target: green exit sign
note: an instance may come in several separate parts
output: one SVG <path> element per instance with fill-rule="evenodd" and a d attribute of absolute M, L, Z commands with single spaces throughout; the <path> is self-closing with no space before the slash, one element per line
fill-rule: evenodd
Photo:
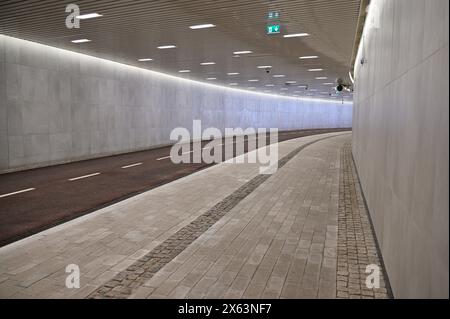
<path fill-rule="evenodd" d="M 268 24 L 266 28 L 266 33 L 269 34 L 277 34 L 281 32 L 281 25 L 279 24 Z"/>

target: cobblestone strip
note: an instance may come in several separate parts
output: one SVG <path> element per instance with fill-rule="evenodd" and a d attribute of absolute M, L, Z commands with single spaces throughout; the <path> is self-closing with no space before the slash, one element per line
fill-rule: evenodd
<path fill-rule="evenodd" d="M 256 176 L 189 224 L 178 231 L 173 235 L 156 247 L 150 252 L 90 294 L 87 298 L 127 298 L 133 291 L 155 275 L 159 270 L 173 259 L 222 217 L 252 192 L 260 185 L 272 175 L 260 175 Z M 334 136 L 328 136 L 305 144 L 292 151 L 278 161 L 278 168 L 282 167 L 302 150 L 312 144 Z"/>
<path fill-rule="evenodd" d="M 337 285 L 337 298 L 348 298 L 381 299 L 392 298 L 390 294 L 380 259 L 375 237 L 368 212 L 365 205 L 361 192 L 357 175 L 352 158 L 351 143 L 346 143 L 341 150 L 341 166 L 339 192 L 338 225 Z M 380 266 L 380 288 L 367 288 L 366 283 L 366 279 L 369 274 L 365 272 L 368 264 L 374 264 Z"/>

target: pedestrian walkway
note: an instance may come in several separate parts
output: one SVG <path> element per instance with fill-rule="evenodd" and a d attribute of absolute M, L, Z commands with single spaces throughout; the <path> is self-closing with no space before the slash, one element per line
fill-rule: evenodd
<path fill-rule="evenodd" d="M 351 133 L 340 132 L 304 137 L 279 143 L 280 168 L 274 175 L 260 175 L 258 164 L 236 164 L 222 163 L 14 243 L 0 249 L 0 297 L 15 298 L 265 298 L 319 298 L 352 297 L 385 298 L 389 296 L 383 277 L 378 291 L 365 288 L 365 263 L 369 262 L 381 265 L 368 218 L 354 179 L 348 178 L 350 170 L 343 170 L 342 162 L 349 167 Z M 80 273 L 80 289 L 69 289 L 65 286 L 67 274 L 65 270 L 68 264 L 79 265 Z M 349 207 L 345 203 L 345 190 L 350 182 L 354 184 L 347 201 L 353 202 L 352 219 L 346 213 Z M 348 237 L 356 232 L 356 239 L 361 240 L 360 228 L 366 240 L 357 245 Z M 356 216 L 363 220 L 354 231 Z M 354 225 L 347 228 L 346 219 Z"/>

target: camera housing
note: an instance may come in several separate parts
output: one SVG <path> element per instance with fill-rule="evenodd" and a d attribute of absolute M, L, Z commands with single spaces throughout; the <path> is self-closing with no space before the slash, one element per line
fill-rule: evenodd
<path fill-rule="evenodd" d="M 266 68 L 265 70 L 268 75 L 271 71 L 271 68 Z"/>

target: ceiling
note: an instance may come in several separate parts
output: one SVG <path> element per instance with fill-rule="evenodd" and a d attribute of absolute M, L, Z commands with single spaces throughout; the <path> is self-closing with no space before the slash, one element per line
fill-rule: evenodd
<path fill-rule="evenodd" d="M 338 77 L 349 83 L 348 75 L 359 14 L 360 0 L 275 0 L 271 1 L 253 0 L 161 0 L 157 1 L 141 0 L 86 0 L 82 1 L 44 0 L 31 0 L 25 1 L 5 0 L 0 2 L 0 33 L 16 37 L 88 54 L 132 65 L 202 81 L 277 94 L 324 97 L 335 97 L 333 84 Z M 64 9 L 68 3 L 76 3 L 80 8 L 81 14 L 96 13 L 104 16 L 91 19 L 81 20 L 79 29 L 68 29 L 65 24 L 67 14 Z M 276 20 L 281 26 L 280 34 L 266 35 L 269 11 L 279 11 L 280 18 Z M 213 28 L 191 30 L 189 26 L 208 23 L 215 24 Z M 283 35 L 308 32 L 309 36 L 287 38 Z M 91 42 L 74 44 L 70 41 L 87 37 Z M 250 50 L 252 54 L 242 54 L 237 56 L 232 52 Z M 266 65 L 272 66 L 270 73 L 257 67 Z M 176 45 L 171 49 L 157 49 L 162 45 Z M 299 59 L 300 56 L 319 56 L 314 59 Z M 202 62 L 215 62 L 215 65 L 201 65 Z M 152 58 L 152 61 L 138 62 L 143 58 Z M 344 99 L 351 99 L 350 93 L 344 93 Z M 190 73 L 179 73 L 179 70 L 190 70 Z M 313 73 L 309 69 L 324 69 Z M 287 86 L 286 81 L 296 81 Z M 308 85 L 307 91 L 302 85 Z M 255 79 L 259 82 L 248 82 Z"/>

